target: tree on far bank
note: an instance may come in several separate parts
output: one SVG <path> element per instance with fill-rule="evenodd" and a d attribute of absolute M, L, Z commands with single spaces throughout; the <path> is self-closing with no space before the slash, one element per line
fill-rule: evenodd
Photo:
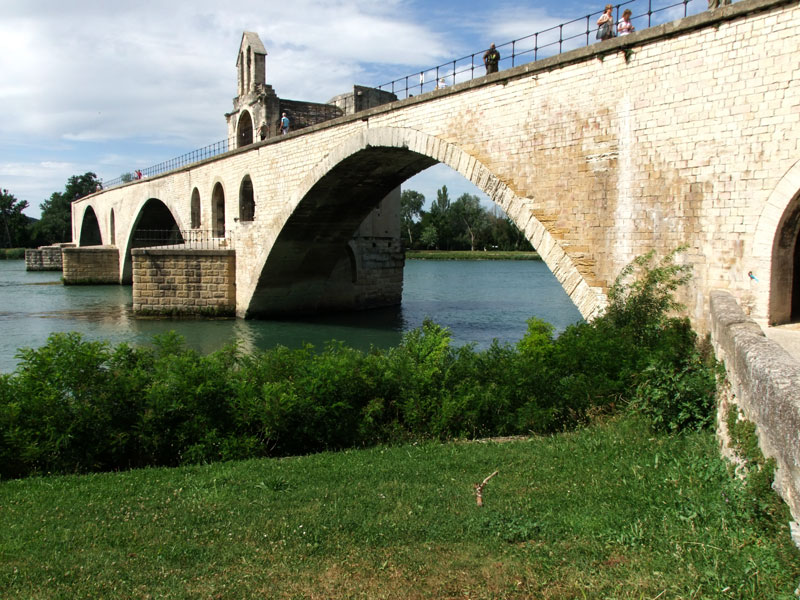
<path fill-rule="evenodd" d="M 35 225 L 35 234 L 47 244 L 51 244 L 72 241 L 71 203 L 96 191 L 100 182 L 95 174 L 90 171 L 82 175 L 73 175 L 68 179 L 63 193 L 55 192 L 40 205 L 41 211 L 41 220 Z"/>
<path fill-rule="evenodd" d="M 466 232 L 466 236 L 469 240 L 470 250 L 473 251 L 476 249 L 476 240 L 483 232 L 486 228 L 487 222 L 486 211 L 480 204 L 480 199 L 476 196 L 464 192 L 450 207 L 450 212 L 452 213 L 454 224 L 454 229 Z"/>
<path fill-rule="evenodd" d="M 24 200 L 18 200 L 6 189 L 0 189 L 0 247 L 7 248 L 16 248 L 25 247 L 29 245 L 30 235 L 28 229 L 29 220 L 27 216 L 23 214 L 24 209 L 28 207 L 28 202 Z"/>
<path fill-rule="evenodd" d="M 410 248 L 414 244 L 413 230 L 416 223 L 420 218 L 425 199 L 424 195 L 414 190 L 403 190 L 401 194 L 401 216 L 403 227 L 408 235 L 408 243 Z"/>

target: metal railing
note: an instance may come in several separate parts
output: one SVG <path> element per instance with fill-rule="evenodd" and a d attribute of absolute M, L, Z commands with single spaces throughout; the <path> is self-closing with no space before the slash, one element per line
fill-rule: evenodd
<path fill-rule="evenodd" d="M 604 11 L 599 11 L 496 46 L 501 56 L 499 68 L 511 68 L 600 42 L 594 38 L 598 28 L 595 22 Z M 392 92 L 400 98 L 405 98 L 486 75 L 483 60 L 485 49 L 430 68 L 419 71 L 380 85 L 376 88 Z M 699 6 L 703 0 L 682 0 L 671 3 L 667 0 L 629 0 L 614 6 L 614 25 L 618 22 L 625 7 L 637 12 L 630 17 L 637 30 L 688 16 L 690 3 Z"/>
<path fill-rule="evenodd" d="M 226 139 L 208 145 L 175 158 L 173 158 L 153 166 L 127 173 L 117 178 L 103 183 L 104 188 L 109 188 L 140 179 L 153 176 L 204 160 L 226 152 L 230 149 L 234 147 L 233 140 Z"/>
<path fill-rule="evenodd" d="M 185 230 L 173 229 L 140 229 L 135 231 L 131 244 L 132 248 L 176 246 L 187 249 L 206 250 L 235 249 L 233 231 L 204 230 L 196 229 Z"/>
<path fill-rule="evenodd" d="M 511 68 L 599 42 L 594 39 L 597 28 L 596 21 L 603 11 L 599 11 L 496 46 L 501 55 L 499 67 Z M 438 88 L 470 80 L 485 75 L 483 50 L 394 80 L 376 87 L 381 90 L 388 91 L 402 98 L 433 91 Z M 697 7 L 697 12 L 702 11 L 706 0 L 680 0 L 676 2 L 669 0 L 628 0 L 614 6 L 614 25 L 618 22 L 625 7 L 639 11 L 630 18 L 637 30 L 685 17 L 689 14 L 689 6 Z M 235 139 L 225 139 L 156 165 L 132 172 L 103 183 L 105 189 L 140 179 L 156 175 L 225 153 L 236 147 Z M 347 99 L 343 99 L 343 111 L 347 113 Z"/>

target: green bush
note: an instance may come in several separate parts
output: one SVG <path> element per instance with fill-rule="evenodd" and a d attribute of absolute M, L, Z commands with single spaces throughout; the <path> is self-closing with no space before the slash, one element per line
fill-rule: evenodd
<path fill-rule="evenodd" d="M 525 335 L 515 346 L 495 343 L 481 352 L 470 346 L 452 348 L 449 330 L 429 321 L 405 335 L 398 347 L 364 353 L 332 341 L 319 353 L 310 346 L 295 350 L 282 347 L 247 355 L 233 345 L 205 357 L 187 347 L 175 333 L 156 337 L 151 348 L 135 348 L 85 341 L 77 334 L 54 334 L 42 348 L 20 350 L 17 372 L 0 377 L 0 477 L 18 477 L 33 473 L 76 472 L 194 463 L 300 453 L 412 439 L 473 437 L 554 432 L 570 429 L 630 401 L 630 408 L 647 416 L 657 430 L 676 431 L 705 427 L 711 422 L 715 381 L 713 360 L 697 349 L 696 337 L 687 320 L 675 318 L 673 293 L 686 277 L 685 269 L 672 264 L 672 255 L 654 267 L 651 254 L 637 260 L 615 283 L 608 312 L 593 322 L 573 325 L 555 339 L 551 325 L 531 318 Z"/>

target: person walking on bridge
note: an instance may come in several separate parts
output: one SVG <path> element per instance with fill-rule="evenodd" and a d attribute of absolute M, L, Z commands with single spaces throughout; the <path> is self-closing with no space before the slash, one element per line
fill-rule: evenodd
<path fill-rule="evenodd" d="M 282 135 L 286 135 L 288 133 L 289 129 L 289 119 L 286 114 L 285 112 L 284 112 L 280 121 L 281 133 Z"/>
<path fill-rule="evenodd" d="M 614 31 L 613 12 L 613 5 L 609 4 L 606 5 L 603 13 L 597 21 L 598 28 L 596 38 L 601 41 L 613 38 L 615 35 Z"/>
<path fill-rule="evenodd" d="M 500 58 L 500 53 L 496 49 L 494 43 L 492 43 L 489 49 L 484 53 L 483 58 L 484 63 L 486 68 L 486 75 L 498 72 L 498 66 Z"/>

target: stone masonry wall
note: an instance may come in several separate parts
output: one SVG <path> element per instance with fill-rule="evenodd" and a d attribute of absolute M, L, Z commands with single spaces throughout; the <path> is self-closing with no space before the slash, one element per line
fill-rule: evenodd
<path fill-rule="evenodd" d="M 790 508 L 795 521 L 792 525 L 794 542 L 800 547 L 800 395 L 800 363 L 774 342 L 767 338 L 758 324 L 746 316 L 732 295 L 724 291 L 713 291 L 710 296 L 711 334 L 717 357 L 725 364 L 728 385 L 720 400 L 719 430 L 721 439 L 726 440 L 725 414 L 729 408 L 737 408 L 746 419 L 756 425 L 760 448 L 765 456 L 775 458 L 778 467 L 773 485 Z"/>
<path fill-rule="evenodd" d="M 693 278 L 685 299 L 699 330 L 708 329 L 706 299 L 711 289 L 728 289 L 754 319 L 767 319 L 773 231 L 759 225 L 778 215 L 800 188 L 799 183 L 773 203 L 770 198 L 785 176 L 800 161 L 800 67 L 797 60 L 796 32 L 800 27 L 800 4 L 786 0 L 743 0 L 732 5 L 459 84 L 316 125 L 166 174 L 102 192 L 73 203 L 73 215 L 82 215 L 88 204 L 94 208 L 105 240 L 112 208 L 120 241 L 125 245 L 142 205 L 151 197 L 165 202 L 182 228 L 189 223 L 192 190 L 200 191 L 202 229 L 211 229 L 212 190 L 218 182 L 224 190 L 225 215 L 238 215 L 239 188 L 246 175 L 252 180 L 256 209 L 254 222 L 225 224 L 237 238 L 236 310 L 245 316 L 275 242 L 314 185 L 352 156 L 355 169 L 364 164 L 365 179 L 393 176 L 392 166 L 377 152 L 387 147 L 447 164 L 488 194 L 525 232 L 583 315 L 590 318 L 602 309 L 606 290 L 624 265 L 651 248 L 663 255 L 684 243 L 688 248 L 681 259 L 693 266 Z M 80 239 L 80 218 L 74 218 L 76 239 Z"/>
<path fill-rule="evenodd" d="M 63 249 L 63 281 L 65 285 L 86 284 L 118 284 L 120 279 L 119 272 L 119 249 L 113 246 L 92 246 L 79 248 L 73 247 Z"/>
<path fill-rule="evenodd" d="M 321 123 L 341 116 L 343 112 L 339 107 L 328 104 L 324 104 L 292 100 L 280 99 L 280 109 L 277 115 L 277 121 L 279 122 L 283 112 L 287 112 L 287 116 L 290 120 L 290 131 L 293 131 Z"/>
<path fill-rule="evenodd" d="M 63 245 L 55 245 L 53 246 L 46 246 L 35 249 L 26 249 L 25 253 L 26 271 L 62 271 L 62 251 Z"/>
<path fill-rule="evenodd" d="M 140 248 L 133 250 L 133 311 L 138 314 L 231 316 L 235 314 L 235 291 L 236 255 L 234 250 L 209 250 Z"/>

